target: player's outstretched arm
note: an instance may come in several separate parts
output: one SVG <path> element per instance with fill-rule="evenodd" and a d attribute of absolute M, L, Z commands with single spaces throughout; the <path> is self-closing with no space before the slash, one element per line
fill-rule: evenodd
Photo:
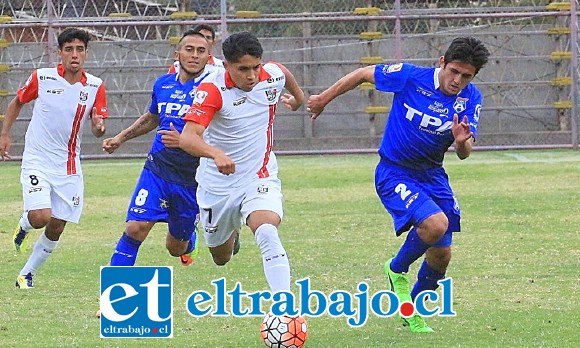
<path fill-rule="evenodd" d="M 304 102 L 304 93 L 293 75 L 284 65 L 278 64 L 278 65 L 285 74 L 285 88 L 290 93 L 285 93 L 281 98 L 282 103 L 288 108 L 293 111 L 297 110 L 301 107 Z"/>
<path fill-rule="evenodd" d="M 187 121 L 179 139 L 179 147 L 184 151 L 196 157 L 205 157 L 213 159 L 220 173 L 227 175 L 235 173 L 235 162 L 225 154 L 221 149 L 208 145 L 203 138 L 203 132 L 205 131 L 205 127 L 197 123 L 191 121 Z"/>
<path fill-rule="evenodd" d="M 12 158 L 9 153 L 11 145 L 11 138 L 10 134 L 12 126 L 19 115 L 24 104 L 20 102 L 19 98 L 17 95 L 8 105 L 5 117 L 2 123 L 2 129 L 0 133 L 0 157 L 4 161 Z"/>
<path fill-rule="evenodd" d="M 122 131 L 114 137 L 105 139 L 102 146 L 104 151 L 111 154 L 117 149 L 125 142 L 131 139 L 138 137 L 147 133 L 157 128 L 159 124 L 159 116 L 154 114 L 147 112 L 141 116 L 131 125 Z"/>
<path fill-rule="evenodd" d="M 469 157 L 472 149 L 473 135 L 470 130 L 467 116 L 464 116 L 462 122 L 459 122 L 459 118 L 457 114 L 454 114 L 453 124 L 452 128 L 452 132 L 455 139 L 455 143 L 456 153 L 459 159 L 463 160 Z"/>
<path fill-rule="evenodd" d="M 327 104 L 337 97 L 355 88 L 364 82 L 374 83 L 375 81 L 374 77 L 375 65 L 373 65 L 357 69 L 344 76 L 327 89 L 318 95 L 311 95 L 308 100 L 307 105 L 307 111 L 311 113 L 311 118 L 316 119 L 323 111 Z"/>

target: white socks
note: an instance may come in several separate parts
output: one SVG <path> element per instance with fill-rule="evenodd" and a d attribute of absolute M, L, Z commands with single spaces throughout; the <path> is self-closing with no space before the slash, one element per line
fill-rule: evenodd
<path fill-rule="evenodd" d="M 47 259 L 51 254 L 53 250 L 57 247 L 59 241 L 52 241 L 48 239 L 44 233 L 42 233 L 36 242 L 33 249 L 31 254 L 27 262 L 24 266 L 20 272 L 21 275 L 25 275 L 29 273 L 36 274 L 37 269 L 45 263 Z"/>
<path fill-rule="evenodd" d="M 33 229 L 33 227 L 30 223 L 28 217 L 28 211 L 24 211 L 22 215 L 19 222 L 20 227 L 25 231 L 28 232 Z"/>
<path fill-rule="evenodd" d="M 269 224 L 263 224 L 255 231 L 255 239 L 261 251 L 263 259 L 263 264 L 264 272 L 272 293 L 279 291 L 290 291 L 290 267 L 288 257 L 279 237 L 277 228 L 273 225 Z"/>

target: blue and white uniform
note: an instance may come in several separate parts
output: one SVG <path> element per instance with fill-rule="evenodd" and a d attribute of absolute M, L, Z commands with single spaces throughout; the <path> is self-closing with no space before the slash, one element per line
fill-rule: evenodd
<path fill-rule="evenodd" d="M 374 73 L 376 90 L 395 93 L 385 132 L 379 150 L 381 159 L 376 169 L 375 183 L 377 192 L 383 204 L 393 217 L 396 235 L 399 235 L 413 226 L 417 226 L 428 217 L 439 212 L 444 212 L 450 221 L 447 233 L 435 246 L 451 246 L 451 232 L 460 231 L 460 209 L 449 183 L 448 177 L 442 166 L 444 155 L 455 140 L 452 133 L 453 117 L 457 113 L 460 123 L 466 115 L 471 131 L 475 139 L 482 102 L 482 96 L 479 90 L 471 83 L 457 94 L 451 96 L 443 94 L 439 86 L 438 76 L 440 69 L 403 64 L 377 65 Z"/>
<path fill-rule="evenodd" d="M 199 158 L 191 155 L 178 148 L 168 148 L 161 142 L 161 134 L 156 133 L 149 153 L 129 206 L 126 220 L 167 222 L 172 236 L 180 240 L 189 240 L 195 230 L 199 212 L 196 197 L 197 183 L 194 178 L 199 164 Z M 154 84 L 149 112 L 159 116 L 159 125 L 158 130 L 170 130 L 170 123 L 181 133 L 185 124 L 183 117 L 192 103 L 197 87 L 214 69 L 207 66 L 203 73 L 197 78 L 184 84 L 180 83 L 178 73 L 162 75 Z"/>

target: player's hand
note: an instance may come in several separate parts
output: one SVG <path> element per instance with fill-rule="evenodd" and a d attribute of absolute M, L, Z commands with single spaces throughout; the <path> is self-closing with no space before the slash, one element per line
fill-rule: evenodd
<path fill-rule="evenodd" d="M 97 113 L 97 111 L 96 107 L 92 107 L 91 118 L 91 122 L 93 133 L 95 136 L 99 137 L 104 134 L 105 130 L 105 126 L 103 116 Z"/>
<path fill-rule="evenodd" d="M 293 111 L 295 111 L 299 109 L 302 104 L 303 103 L 298 102 L 295 97 L 291 94 L 290 93 L 286 93 L 282 95 L 280 99 L 285 106 L 289 109 Z"/>
<path fill-rule="evenodd" d="M 220 173 L 224 174 L 225 175 L 229 175 L 235 173 L 235 164 L 233 160 L 224 153 L 221 153 L 213 158 L 216 165 Z"/>
<path fill-rule="evenodd" d="M 322 113 L 326 104 L 321 100 L 320 95 L 311 95 L 308 99 L 307 105 L 307 109 L 306 107 L 307 112 L 311 113 L 311 119 L 314 120 Z"/>
<path fill-rule="evenodd" d="M 111 154 L 122 145 L 121 141 L 116 137 L 112 138 L 108 138 L 103 140 L 102 147 L 103 151 L 107 152 L 107 153 Z"/>
<path fill-rule="evenodd" d="M 10 157 L 9 152 L 11 145 L 11 140 L 9 135 L 4 135 L 0 136 L 0 156 L 4 162 L 5 161 L 11 159 L 11 155 Z"/>
<path fill-rule="evenodd" d="M 169 148 L 179 148 L 180 137 L 180 133 L 177 131 L 172 122 L 170 124 L 170 130 L 161 130 L 157 132 L 162 135 L 161 136 L 161 140 L 164 145 Z"/>
<path fill-rule="evenodd" d="M 467 116 L 464 116 L 462 122 L 459 122 L 459 116 L 454 113 L 453 120 L 452 132 L 456 142 L 462 144 L 469 140 L 473 135 L 470 130 Z"/>

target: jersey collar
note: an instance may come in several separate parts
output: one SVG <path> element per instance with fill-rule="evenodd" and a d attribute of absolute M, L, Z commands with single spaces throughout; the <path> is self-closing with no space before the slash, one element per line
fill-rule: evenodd
<path fill-rule="evenodd" d="M 271 77 L 271 75 L 264 69 L 263 65 L 260 65 L 259 79 L 258 83 L 259 82 L 265 81 Z M 225 84 L 228 89 L 235 87 L 234 83 L 230 76 L 229 71 L 226 70 L 225 75 Z"/>
<path fill-rule="evenodd" d="M 80 81 L 84 87 L 85 86 L 87 85 L 87 79 L 86 74 L 84 69 L 82 69 L 81 72 L 82 72 L 82 76 Z M 64 74 L 65 74 L 64 68 L 62 64 L 58 64 L 57 68 L 57 72 L 59 75 L 60 76 L 64 78 Z"/>
<path fill-rule="evenodd" d="M 434 73 L 434 77 L 433 75 L 434 81 L 434 87 L 435 89 L 439 89 L 440 85 L 439 78 L 439 74 L 441 70 L 441 68 L 439 67 L 437 68 L 435 68 Z"/>

